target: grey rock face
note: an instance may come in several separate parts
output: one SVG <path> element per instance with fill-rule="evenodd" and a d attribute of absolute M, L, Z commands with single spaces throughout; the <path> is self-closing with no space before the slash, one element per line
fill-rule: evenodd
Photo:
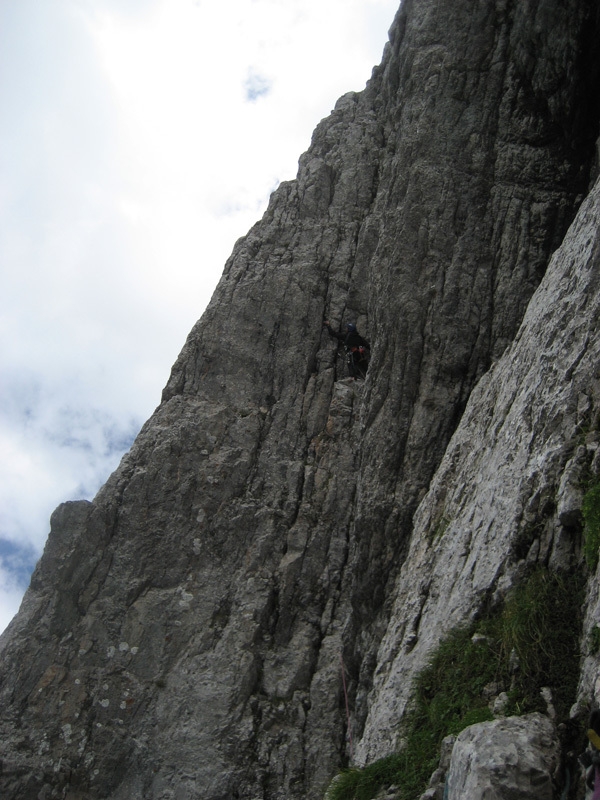
<path fill-rule="evenodd" d="M 586 446 L 581 431 L 597 427 L 600 399 L 597 365 L 600 361 L 600 339 L 597 320 L 600 305 L 598 221 L 600 217 L 600 182 L 584 203 L 561 248 L 554 254 L 544 280 L 531 301 L 516 341 L 476 388 L 427 494 L 416 512 L 410 549 L 396 586 L 394 612 L 378 655 L 380 667 L 371 697 L 370 721 L 360 746 L 364 760 L 387 746 L 395 747 L 394 732 L 408 698 L 411 679 L 422 668 L 444 631 L 471 619 L 487 596 L 504 597 L 528 563 L 548 563 L 564 570 L 579 563 L 580 532 L 565 524 L 563 503 L 554 501 L 564 497 L 564 487 L 573 474 L 574 463 L 591 462 L 597 447 L 594 436 Z M 534 520 L 543 523 L 528 543 L 528 552 L 521 552 L 522 536 Z"/>
<path fill-rule="evenodd" d="M 510 355 L 486 372 L 514 338 L 531 299 L 587 188 L 599 118 L 594 36 L 600 27 L 596 5 L 578 0 L 405 2 L 392 28 L 384 59 L 363 93 L 347 95 L 317 128 L 295 181 L 280 185 L 263 219 L 236 246 L 210 305 L 187 339 L 156 411 L 119 467 L 92 503 L 65 504 L 53 516 L 50 539 L 19 614 L 0 642 L 0 793 L 5 797 L 145 799 L 317 798 L 351 751 L 341 676 L 345 665 L 355 758 L 379 757 L 395 746 L 395 729 L 406 702 L 409 680 L 447 625 L 468 617 L 491 586 L 500 590 L 514 575 L 507 554 L 515 521 L 539 505 L 567 462 L 565 439 L 576 429 L 579 394 L 596 403 L 589 377 L 594 350 L 596 200 L 588 201 L 535 301 Z M 351 317 L 373 346 L 367 381 L 351 382 L 322 323 L 325 317 L 337 325 Z M 562 559 L 574 555 L 565 525 L 574 512 L 565 480 L 562 527 L 538 545 L 537 558 Z M 543 365 L 537 384 L 553 375 L 556 399 L 537 406 L 523 386 Z M 445 531 L 434 549 L 424 531 Z"/>
<path fill-rule="evenodd" d="M 551 800 L 554 796 L 552 777 L 560 762 L 560 747 L 555 727 L 547 718 L 539 714 L 532 714 L 521 717 L 515 717 L 477 724 L 468 728 L 459 735 L 454 746 L 448 777 L 447 800 L 508 800 Z"/>

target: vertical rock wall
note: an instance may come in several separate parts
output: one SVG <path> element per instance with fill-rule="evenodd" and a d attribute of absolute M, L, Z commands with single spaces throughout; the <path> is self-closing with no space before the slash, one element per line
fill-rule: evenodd
<path fill-rule="evenodd" d="M 597 322 L 600 308 L 600 182 L 582 205 L 576 219 L 533 298 L 514 343 L 473 390 L 466 410 L 428 492 L 415 514 L 412 543 L 395 588 L 393 617 L 378 654 L 379 665 L 366 731 L 361 743 L 359 757 L 366 761 L 398 745 L 398 722 L 409 698 L 411 682 L 446 632 L 475 618 L 491 597 L 498 603 L 534 565 L 548 565 L 557 571 L 585 570 L 581 556 L 581 520 L 573 520 L 573 488 L 580 488 L 585 466 L 598 470 L 600 407 L 600 330 Z M 584 703 L 600 700 L 597 687 L 598 659 L 587 655 L 579 694 Z M 595 603 L 591 603 L 586 632 L 598 621 Z M 597 596 L 597 577 L 590 584 L 591 597 Z M 582 491 L 576 502 L 580 513 Z"/>
<path fill-rule="evenodd" d="M 394 724 L 405 700 L 395 684 L 401 672 L 395 648 L 421 588 L 402 589 L 421 539 L 410 540 L 413 513 L 427 490 L 474 386 L 515 335 L 526 307 L 587 188 L 598 117 L 597 72 L 592 46 L 599 27 L 595 4 L 581 0 L 464 0 L 450 5 L 434 0 L 405 0 L 394 23 L 383 59 L 363 93 L 347 95 L 317 128 L 295 181 L 280 185 L 261 221 L 236 245 L 210 305 L 184 345 L 158 407 L 127 456 L 92 503 L 65 503 L 52 516 L 52 533 L 20 612 L 0 642 L 2 797 L 141 798 L 317 798 L 348 753 L 340 661 L 346 664 L 355 737 L 362 755 L 381 755 L 394 744 Z M 351 317 L 372 344 L 372 360 L 365 385 L 344 379 L 344 366 L 321 323 L 327 317 L 336 325 Z M 390 700 L 393 714 L 378 712 Z"/>

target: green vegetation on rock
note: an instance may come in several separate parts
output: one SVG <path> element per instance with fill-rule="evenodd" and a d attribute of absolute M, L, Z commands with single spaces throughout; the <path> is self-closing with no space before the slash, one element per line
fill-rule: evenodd
<path fill-rule="evenodd" d="M 591 570 L 595 570 L 598 563 L 600 543 L 600 482 L 592 485 L 587 491 L 584 497 L 582 505 L 582 513 L 584 522 L 583 541 L 583 551 L 586 562 Z"/>
<path fill-rule="evenodd" d="M 596 624 L 591 630 L 588 639 L 588 646 L 590 655 L 596 655 L 600 650 L 600 629 Z"/>
<path fill-rule="evenodd" d="M 579 640 L 582 619 L 581 610 L 583 599 L 583 576 L 577 574 L 553 573 L 541 568 L 531 574 L 528 580 L 520 586 L 508 600 L 502 612 L 502 645 L 505 657 L 514 650 L 518 660 L 518 667 L 512 679 L 514 684 L 510 694 L 513 713 L 519 714 L 545 710 L 545 703 L 540 694 L 540 688 L 547 686 L 552 689 L 554 704 L 559 718 L 566 718 L 575 697 L 579 672 Z"/>
<path fill-rule="evenodd" d="M 425 789 L 428 779 L 437 766 L 441 742 L 447 735 L 459 733 L 471 724 L 493 719 L 483 689 L 493 682 L 509 693 L 509 714 L 521 714 L 545 709 L 545 702 L 539 693 L 542 687 L 551 686 L 558 719 L 566 717 L 576 691 L 578 673 L 583 581 L 572 576 L 555 574 L 540 568 L 515 590 L 502 608 L 469 627 L 453 631 L 440 645 L 427 666 L 416 678 L 412 705 L 403 722 L 402 731 L 405 744 L 401 751 L 374 762 L 362 769 L 352 768 L 342 771 L 332 782 L 326 794 L 326 800 L 370 800 L 384 787 L 396 785 L 403 800 L 416 800 Z"/>

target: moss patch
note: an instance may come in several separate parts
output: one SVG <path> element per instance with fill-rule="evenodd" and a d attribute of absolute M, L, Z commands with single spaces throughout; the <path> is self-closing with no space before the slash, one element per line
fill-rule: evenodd
<path fill-rule="evenodd" d="M 596 625 L 591 629 L 588 639 L 588 646 L 590 655 L 597 655 L 600 650 L 600 628 Z"/>
<path fill-rule="evenodd" d="M 598 563 L 600 543 L 600 482 L 594 484 L 589 488 L 584 496 L 582 507 L 582 513 L 584 522 L 583 539 L 583 551 L 586 562 L 591 570 L 595 570 Z"/>
<path fill-rule="evenodd" d="M 403 800 L 416 800 L 425 789 L 428 779 L 437 766 L 440 746 L 444 736 L 459 733 L 469 725 L 493 718 L 482 690 L 493 681 L 509 690 L 511 705 L 508 713 L 525 713 L 546 708 L 539 691 L 544 686 L 552 687 L 554 703 L 559 718 L 565 718 L 575 697 L 579 667 L 579 639 L 583 593 L 583 580 L 557 575 L 540 568 L 516 591 L 501 610 L 470 627 L 454 631 L 442 642 L 426 667 L 415 680 L 412 710 L 406 715 L 402 728 L 405 744 L 402 750 L 361 769 L 347 769 L 335 777 L 326 794 L 326 800 L 371 800 L 381 788 L 396 784 Z M 514 662 L 513 651 L 518 658 L 518 669 L 510 665 Z M 475 632 L 482 635 L 473 640 Z"/>

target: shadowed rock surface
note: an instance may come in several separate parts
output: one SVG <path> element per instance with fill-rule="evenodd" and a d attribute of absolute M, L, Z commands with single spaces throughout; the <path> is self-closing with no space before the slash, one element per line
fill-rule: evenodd
<path fill-rule="evenodd" d="M 583 421 L 598 417 L 598 198 L 592 191 L 565 237 L 594 176 L 599 109 L 599 9 L 591 0 L 463 1 L 405 0 L 391 29 L 383 60 L 362 93 L 345 95 L 316 130 L 295 180 L 278 187 L 262 220 L 236 245 L 210 305 L 187 339 L 156 411 L 94 502 L 65 503 L 52 516 L 50 538 L 18 615 L 0 641 L 2 798 L 294 799 L 319 797 L 349 754 L 340 661 L 346 666 L 355 756 L 361 762 L 393 751 L 412 679 L 447 629 L 473 617 L 486 597 L 509 590 L 521 568 L 511 544 L 523 523 L 544 515 L 546 527 L 526 557 L 564 569 L 579 562 L 577 471 L 593 459 L 594 440 L 573 444 Z M 337 327 L 350 318 L 373 346 L 366 382 L 348 381 L 343 360 L 321 324 L 327 318 Z M 591 699 L 598 661 L 589 655 L 582 674 L 581 698 Z M 596 581 L 590 581 L 587 628 L 594 626 Z M 540 497 L 559 496 L 556 514 L 545 513 Z M 443 518 L 443 536 L 430 535 Z"/>

